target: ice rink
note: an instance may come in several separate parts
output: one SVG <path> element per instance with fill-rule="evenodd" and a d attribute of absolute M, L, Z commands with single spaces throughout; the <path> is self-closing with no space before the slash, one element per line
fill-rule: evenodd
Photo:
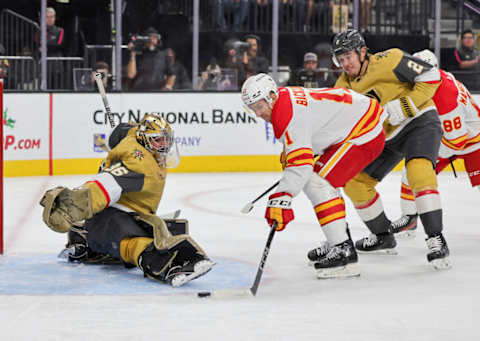
<path fill-rule="evenodd" d="M 480 314 L 480 192 L 471 188 L 464 172 L 456 180 L 451 173 L 440 174 L 439 182 L 444 210 L 445 237 L 449 243 L 453 268 L 448 271 L 436 272 L 427 265 L 424 235 L 422 227 L 414 240 L 399 240 L 398 256 L 360 255 L 359 266 L 362 274 L 359 278 L 340 280 L 318 280 L 306 261 L 306 253 L 324 239 L 310 204 L 302 193 L 294 200 L 295 220 L 275 236 L 257 297 L 213 298 L 197 298 L 195 292 L 214 289 L 245 289 L 251 286 L 268 234 L 268 228 L 263 218 L 266 200 L 259 201 L 249 215 L 240 214 L 241 208 L 280 178 L 280 173 L 207 173 L 201 174 L 170 174 L 158 214 L 182 209 L 181 217 L 189 219 L 191 234 L 217 264 L 206 276 L 177 289 L 143 278 L 139 269 L 127 270 L 120 266 L 102 266 L 71 264 L 56 257 L 66 242 L 66 236 L 49 230 L 41 221 L 41 207 L 37 204 L 44 191 L 56 185 L 79 186 L 89 176 L 7 178 L 5 186 L 5 254 L 0 257 L 0 312 L 1 340 L 219 340 L 352 340 L 359 341 L 436 340 L 480 340 L 480 330 L 477 325 Z M 378 187 L 389 218 L 399 218 L 400 172 L 386 178 Z M 347 198 L 347 219 L 354 239 L 365 236 L 367 232 Z"/>

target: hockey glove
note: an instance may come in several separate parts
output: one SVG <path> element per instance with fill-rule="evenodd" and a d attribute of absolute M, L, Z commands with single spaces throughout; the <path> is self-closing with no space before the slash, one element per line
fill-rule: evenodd
<path fill-rule="evenodd" d="M 265 217 L 269 225 L 272 226 L 275 220 L 277 223 L 277 231 L 280 231 L 284 229 L 288 223 L 294 219 L 294 213 L 291 207 L 292 194 L 285 192 L 278 192 L 280 193 L 275 193 L 270 196 L 268 201 L 266 210 Z"/>
<path fill-rule="evenodd" d="M 384 107 L 389 115 L 389 123 L 392 125 L 398 125 L 408 118 L 414 117 L 418 111 L 418 110 L 412 100 L 407 96 L 397 99 L 393 100 L 385 104 Z"/>

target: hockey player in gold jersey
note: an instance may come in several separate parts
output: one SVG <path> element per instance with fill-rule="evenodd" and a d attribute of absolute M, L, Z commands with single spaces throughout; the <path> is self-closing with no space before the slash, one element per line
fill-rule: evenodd
<path fill-rule="evenodd" d="M 115 128 L 109 139 L 110 150 L 98 174 L 79 187 L 72 190 L 65 187 L 57 187 L 46 192 L 40 203 L 44 207 L 43 220 L 52 230 L 63 233 L 68 232 L 67 254 L 70 260 L 89 262 L 121 261 L 127 266 L 136 266 L 142 270 L 145 276 L 175 286 L 179 286 L 208 272 L 214 264 L 200 247 L 188 234 L 188 222 L 184 220 L 165 220 L 155 215 L 163 193 L 167 172 L 166 167 L 169 162 L 178 158 L 174 141 L 174 132 L 166 121 L 157 115 L 146 114 L 138 124 L 121 124 Z"/>
<path fill-rule="evenodd" d="M 426 241 L 428 249 L 427 260 L 436 269 L 450 268 L 450 263 L 448 259 L 449 250 L 443 234 L 442 210 L 435 171 L 435 166 L 442 134 L 440 122 L 432 98 L 441 82 L 439 71 L 423 61 L 395 48 L 374 54 L 369 54 L 364 39 L 357 30 L 348 30 L 334 36 L 332 49 L 334 62 L 345 70 L 334 86 L 352 89 L 377 99 L 388 113 L 388 118 L 383 125 L 387 136 L 385 148 L 381 155 L 354 178 L 346 184 L 344 190 L 354 204 L 359 215 L 371 231 L 371 235 L 356 242 L 357 249 L 362 252 L 382 252 L 395 253 L 396 242 L 391 230 L 391 221 L 386 217 L 379 195 L 375 189 L 376 184 L 380 181 L 405 157 L 408 180 L 415 196 L 415 203 L 427 237 Z"/>

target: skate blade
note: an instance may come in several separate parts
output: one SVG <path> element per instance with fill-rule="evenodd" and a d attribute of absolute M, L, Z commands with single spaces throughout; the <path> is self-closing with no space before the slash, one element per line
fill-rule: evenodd
<path fill-rule="evenodd" d="M 172 287 L 178 287 L 183 285 L 199 277 L 204 275 L 211 270 L 216 263 L 209 261 L 204 261 L 197 263 L 195 267 L 195 271 L 189 274 L 180 274 L 174 277 L 171 282 Z"/>
<path fill-rule="evenodd" d="M 68 261 L 69 256 L 74 255 L 75 253 L 75 248 L 74 246 L 63 249 L 57 256 L 57 258 L 63 259 L 67 259 Z"/>
<path fill-rule="evenodd" d="M 390 249 L 383 249 L 372 251 L 364 251 L 357 249 L 357 252 L 363 254 L 371 254 L 390 255 L 398 255 L 398 253 L 396 249 L 394 248 Z"/>
<path fill-rule="evenodd" d="M 395 234 L 395 238 L 405 240 L 414 239 L 416 236 L 416 230 L 405 230 L 407 231 L 402 231 Z"/>
<path fill-rule="evenodd" d="M 325 279 L 346 278 L 356 277 L 360 276 L 360 272 L 357 266 L 352 264 L 349 264 L 349 265 L 332 268 L 324 269 L 316 269 L 317 277 L 319 279 Z"/>
<path fill-rule="evenodd" d="M 436 259 L 435 259 L 428 263 L 436 270 L 446 270 L 451 268 L 452 267 L 452 263 L 449 258 L 450 257 L 444 257 L 446 258 Z"/>

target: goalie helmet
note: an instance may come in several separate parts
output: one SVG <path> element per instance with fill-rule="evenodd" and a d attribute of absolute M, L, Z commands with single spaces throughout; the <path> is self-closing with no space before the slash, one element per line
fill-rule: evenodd
<path fill-rule="evenodd" d="M 340 63 L 338 62 L 337 57 L 339 55 L 353 50 L 359 54 L 360 54 L 362 47 L 367 47 L 364 39 L 360 32 L 354 29 L 349 29 L 335 35 L 333 39 L 332 48 L 332 58 L 336 66 L 340 68 Z"/>
<path fill-rule="evenodd" d="M 154 114 L 145 114 L 138 126 L 136 133 L 136 137 L 138 142 L 143 145 L 146 149 L 154 154 L 166 155 L 172 147 L 174 140 L 174 132 L 170 126 L 165 120 L 164 118 Z"/>
<path fill-rule="evenodd" d="M 272 92 L 278 97 L 278 89 L 276 84 L 274 80 L 268 75 L 264 73 L 259 73 L 261 74 L 254 75 L 248 78 L 244 83 L 242 87 L 242 92 L 241 96 L 243 102 L 247 107 L 263 99 L 269 104 L 270 108 L 274 102 L 270 96 Z"/>
<path fill-rule="evenodd" d="M 427 49 L 420 51 L 413 54 L 413 58 L 414 57 L 418 58 L 433 66 L 434 67 L 438 67 L 438 60 L 435 54 L 431 51 Z"/>

